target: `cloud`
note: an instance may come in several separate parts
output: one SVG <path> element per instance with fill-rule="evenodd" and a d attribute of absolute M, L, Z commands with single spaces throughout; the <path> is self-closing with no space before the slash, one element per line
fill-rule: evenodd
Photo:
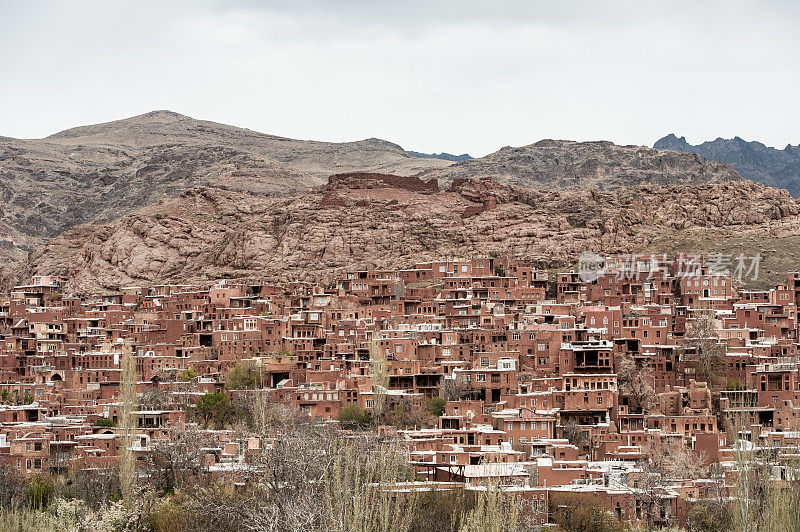
<path fill-rule="evenodd" d="M 519 1 L 405 2 L 335 1 L 279 2 L 206 0 L 198 2 L 85 2 L 3 3 L 0 9 L 0 46 L 5 72 L 0 78 L 0 135 L 39 137 L 70 126 L 119 118 L 160 108 L 285 136 L 347 141 L 376 135 L 415 150 L 486 153 L 505 145 L 527 144 L 543 138 L 606 139 L 621 143 L 649 144 L 667 132 L 683 133 L 691 141 L 737 135 L 780 146 L 800 142 L 795 92 L 800 76 L 800 39 L 792 25 L 799 10 L 793 3 L 717 2 L 528 2 Z"/>

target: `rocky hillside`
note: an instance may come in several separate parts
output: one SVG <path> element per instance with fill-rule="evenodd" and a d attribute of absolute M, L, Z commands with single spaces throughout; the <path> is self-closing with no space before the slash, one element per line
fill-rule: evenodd
<path fill-rule="evenodd" d="M 295 140 L 191 118 L 169 111 L 157 111 L 129 119 L 71 129 L 43 139 L 23 140 L 0 137 L 0 266 L 24 258 L 28 252 L 69 228 L 82 223 L 108 222 L 196 186 L 216 187 L 262 194 L 286 194 L 325 183 L 330 174 L 351 171 L 381 171 L 410 176 L 424 169 L 446 167 L 451 161 L 411 157 L 399 146 L 376 138 L 346 144 Z"/>
<path fill-rule="evenodd" d="M 754 141 L 749 142 L 739 137 L 728 139 L 719 138 L 696 145 L 689 144 L 683 136 L 679 138 L 672 133 L 654 143 L 655 148 L 695 153 L 710 160 L 718 161 L 731 165 L 745 178 L 764 183 L 770 186 L 787 189 L 795 197 L 800 196 L 800 146 L 787 145 L 782 151 Z"/>
<path fill-rule="evenodd" d="M 699 156 L 638 146 L 619 146 L 609 142 L 582 142 L 543 140 L 533 144 L 520 147 L 507 147 L 482 158 L 463 161 L 443 169 L 429 169 L 418 175 L 424 178 L 437 178 L 440 184 L 447 184 L 454 179 L 490 176 L 496 177 L 502 183 L 525 187 L 562 190 L 575 187 L 612 190 L 624 187 L 648 184 L 662 185 L 719 183 L 740 180 L 740 176 L 728 165 L 708 161 Z"/>
<path fill-rule="evenodd" d="M 754 237 L 792 264 L 799 248 L 788 240 L 797 237 L 798 204 L 787 193 L 745 181 L 729 166 L 693 154 L 600 142 L 543 141 L 519 148 L 505 148 L 484 158 L 455 162 L 434 157 L 415 157 L 397 145 L 376 139 L 339 144 L 288 139 L 160 111 L 125 120 L 71 129 L 41 140 L 0 139 L 0 280 L 9 283 L 33 273 L 62 273 L 72 278 L 70 288 L 82 292 L 110 289 L 126 284 L 224 277 L 329 279 L 345 269 L 402 265 L 449 255 L 500 254 L 538 261 L 544 266 L 566 265 L 581 251 L 630 252 L 648 249 L 679 250 L 704 241 L 702 250 L 724 249 L 730 244 L 752 248 Z"/>
<path fill-rule="evenodd" d="M 456 155 L 445 152 L 437 153 L 424 153 L 408 150 L 406 152 L 415 157 L 428 158 L 433 158 L 444 159 L 449 161 L 456 162 L 473 159 L 469 154 L 463 153 L 465 154 Z"/>
<path fill-rule="evenodd" d="M 800 234 L 800 206 L 788 193 L 750 182 L 697 185 L 646 185 L 603 191 L 580 189 L 542 191 L 503 185 L 491 179 L 456 179 L 445 192 L 417 178 L 369 174 L 334 175 L 328 183 L 288 199 L 199 186 L 113 223 L 73 227 L 33 254 L 27 268 L 16 271 L 19 276 L 35 273 L 58 273 L 71 276 L 70 290 L 86 293 L 134 283 L 245 277 L 266 280 L 306 279 L 329 280 L 346 269 L 400 266 L 442 257 L 478 254 L 503 255 L 536 261 L 545 266 L 569 265 L 582 250 L 591 249 L 611 253 L 635 252 L 658 247 L 657 251 L 673 251 L 673 246 L 697 233 L 725 238 L 748 231 L 751 236 L 781 238 Z"/>

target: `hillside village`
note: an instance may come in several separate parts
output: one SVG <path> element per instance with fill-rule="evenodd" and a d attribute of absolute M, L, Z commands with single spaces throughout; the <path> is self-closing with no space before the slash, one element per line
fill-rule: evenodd
<path fill-rule="evenodd" d="M 350 271 L 330 287 L 298 282 L 277 286 L 221 281 L 212 284 L 127 287 L 112 295 L 83 299 L 62 294 L 65 279 L 40 275 L 0 299 L 0 462 L 26 476 L 115 467 L 120 455 L 122 361 L 129 356 L 135 360 L 138 403 L 133 451 L 141 462 L 156 445 L 169 445 L 191 425 L 214 442 L 202 449 L 202 466 L 221 481 L 236 485 L 248 482 L 248 466 L 270 441 L 232 428 L 237 413 L 219 413 L 214 407 L 261 395 L 271 404 L 289 405 L 323 424 L 335 424 L 344 434 L 375 423 L 380 434 L 402 441 L 419 485 L 480 489 L 491 483 L 522 495 L 536 524 L 550 521 L 548 501 L 557 494 L 596 499 L 621 522 L 685 524 L 695 501 L 710 497 L 730 497 L 736 488 L 742 441 L 754 456 L 769 455 L 772 479 L 785 479 L 798 449 L 798 332 L 799 273 L 787 274 L 786 283 L 766 291 L 736 290 L 734 273 L 696 255 L 649 255 L 604 257 L 600 271 L 549 273 L 530 263 L 486 257 L 423 263 L 397 271 Z"/>

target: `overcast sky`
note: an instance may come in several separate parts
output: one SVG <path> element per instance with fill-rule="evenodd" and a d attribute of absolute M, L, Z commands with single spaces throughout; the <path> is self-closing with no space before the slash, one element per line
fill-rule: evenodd
<path fill-rule="evenodd" d="M 524 145 L 546 137 L 649 145 L 671 131 L 693 142 L 736 135 L 779 147 L 800 143 L 800 9 L 796 2 L 604 2 L 526 1 L 382 2 L 378 0 L 268 2 L 252 0 L 210 1 L 0 1 L 0 135 L 27 138 L 41 137 L 72 126 L 107 121 L 161 109 L 289 137 L 337 141 L 379 137 L 396 142 L 408 149 L 484 155 L 506 145 Z"/>

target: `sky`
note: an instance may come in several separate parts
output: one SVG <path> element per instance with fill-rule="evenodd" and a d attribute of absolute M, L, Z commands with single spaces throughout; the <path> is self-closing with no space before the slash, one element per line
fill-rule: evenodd
<path fill-rule="evenodd" d="M 690 143 L 737 136 L 780 148 L 800 142 L 800 3 L 789 1 L 754 2 L 675 1 L 443 1 L 317 0 L 281 2 L 249 0 L 138 1 L 0 1 L 0 136 L 39 138 L 70 127 L 113 120 L 161 109 L 292 138 L 343 141 L 380 137 L 417 151 L 486 154 L 507 145 L 520 146 L 542 139 L 609 140 L 619 144 L 649 145 L 667 133 L 685 135 Z"/>

